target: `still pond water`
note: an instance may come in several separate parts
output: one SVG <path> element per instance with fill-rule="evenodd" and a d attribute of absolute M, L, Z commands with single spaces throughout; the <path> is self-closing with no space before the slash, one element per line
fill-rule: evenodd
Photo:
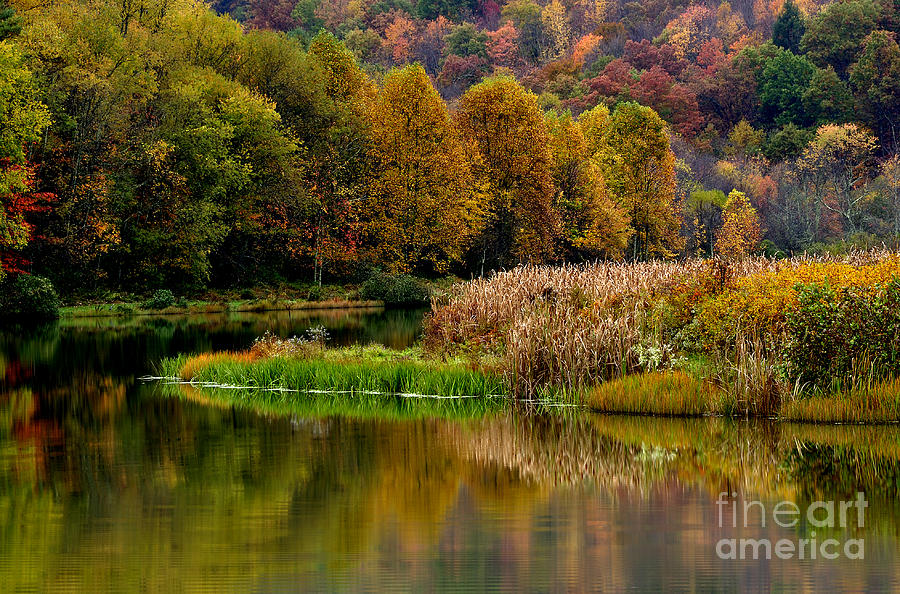
<path fill-rule="evenodd" d="M 504 406 L 438 416 L 262 414 L 227 406 L 194 391 L 139 382 L 161 358 L 178 353 L 243 348 L 267 330 L 289 336 L 321 323 L 339 344 L 376 341 L 397 348 L 416 341 L 422 312 L 341 311 L 65 321 L 49 328 L 0 333 L 0 591 L 209 591 L 360 590 L 423 591 L 510 590 L 515 591 L 805 589 L 888 590 L 900 587 L 900 428 L 819 426 L 593 415 L 579 410 L 513 410 Z M 868 503 L 862 528 L 851 508 L 847 527 L 815 527 L 806 518 L 787 529 L 774 524 L 771 511 L 781 501 L 793 502 L 804 512 L 814 500 L 852 500 L 862 491 Z M 723 541 L 743 539 L 832 542 L 837 559 L 778 559 L 719 559 Z M 862 544 L 864 559 L 848 559 L 844 546 L 851 540 Z M 741 503 L 715 504 L 720 492 L 737 493 Z M 731 513 L 752 499 L 749 515 L 734 522 Z M 759 508 L 768 512 L 764 528 Z"/>

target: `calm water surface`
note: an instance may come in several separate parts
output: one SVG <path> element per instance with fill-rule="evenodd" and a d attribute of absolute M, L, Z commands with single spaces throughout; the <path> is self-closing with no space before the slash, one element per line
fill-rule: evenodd
<path fill-rule="evenodd" d="M 0 333 L 0 591 L 246 591 L 325 590 L 458 591 L 491 589 L 516 591 L 802 589 L 890 590 L 899 587 L 900 429 L 661 419 L 593 415 L 578 411 L 478 410 L 443 416 L 255 414 L 187 389 L 178 395 L 136 380 L 167 355 L 247 346 L 267 329 L 286 336 L 322 323 L 339 344 L 375 341 L 397 348 L 413 343 L 419 333 L 421 312 L 328 312 L 317 314 L 250 314 L 65 322 L 49 328 Z M 850 500 L 861 490 L 869 503 L 863 527 L 814 528 L 807 520 L 790 529 L 761 523 L 758 513 L 732 527 L 730 506 L 715 505 L 722 490 L 770 508 L 784 500 L 804 508 L 815 500 Z M 721 560 L 716 543 L 730 538 L 864 540 L 864 559 Z"/>

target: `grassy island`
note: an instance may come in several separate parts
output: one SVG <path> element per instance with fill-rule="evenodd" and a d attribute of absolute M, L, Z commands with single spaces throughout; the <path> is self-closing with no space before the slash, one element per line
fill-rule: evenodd
<path fill-rule="evenodd" d="M 709 415 L 774 417 L 793 420 L 833 422 L 890 422 L 900 420 L 900 254 L 878 250 L 841 258 L 748 259 L 740 261 L 702 260 L 551 267 L 524 266 L 456 286 L 446 297 L 433 302 L 420 347 L 400 352 L 373 347 L 328 350 L 315 336 L 288 340 L 266 336 L 245 353 L 224 353 L 167 361 L 166 374 L 202 382 L 297 390 L 354 391 L 459 396 L 502 394 L 518 399 L 563 398 L 599 411 L 684 416 Z"/>

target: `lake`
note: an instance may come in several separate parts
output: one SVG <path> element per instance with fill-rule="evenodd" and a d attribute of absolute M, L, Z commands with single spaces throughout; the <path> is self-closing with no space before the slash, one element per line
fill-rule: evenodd
<path fill-rule="evenodd" d="M 192 389 L 173 397 L 170 387 L 140 381 L 164 356 L 245 347 L 267 330 L 286 336 L 323 324 L 336 345 L 375 341 L 399 349 L 416 341 L 423 312 L 338 310 L 311 312 L 67 320 L 46 328 L 0 332 L 0 591 L 337 591 L 353 590 L 428 591 L 511 590 L 515 591 L 801 589 L 891 590 L 900 587 L 900 427 L 829 426 L 703 419 L 690 420 L 589 414 L 579 409 L 524 409 L 508 406 L 474 410 L 471 415 L 402 419 L 372 415 L 280 415 L 224 406 Z M 736 554 L 772 545 L 771 560 Z"/>

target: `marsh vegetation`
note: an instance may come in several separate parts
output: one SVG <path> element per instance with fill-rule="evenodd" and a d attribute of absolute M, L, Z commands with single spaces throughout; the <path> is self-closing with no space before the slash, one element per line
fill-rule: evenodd
<path fill-rule="evenodd" d="M 286 340 L 271 336 L 257 342 L 250 351 L 168 363 L 168 372 L 181 378 L 296 389 L 370 390 L 445 395 L 475 395 L 503 393 L 520 400 L 559 398 L 605 412 L 676 415 L 770 416 L 807 421 L 881 422 L 900 420 L 900 395 L 897 380 L 900 364 L 900 254 L 872 250 L 847 257 L 800 257 L 791 259 L 691 260 L 683 262 L 603 263 L 575 266 L 523 266 L 455 286 L 446 297 L 434 299 L 425 321 L 422 345 L 400 354 L 375 348 L 332 350 L 319 340 Z"/>

